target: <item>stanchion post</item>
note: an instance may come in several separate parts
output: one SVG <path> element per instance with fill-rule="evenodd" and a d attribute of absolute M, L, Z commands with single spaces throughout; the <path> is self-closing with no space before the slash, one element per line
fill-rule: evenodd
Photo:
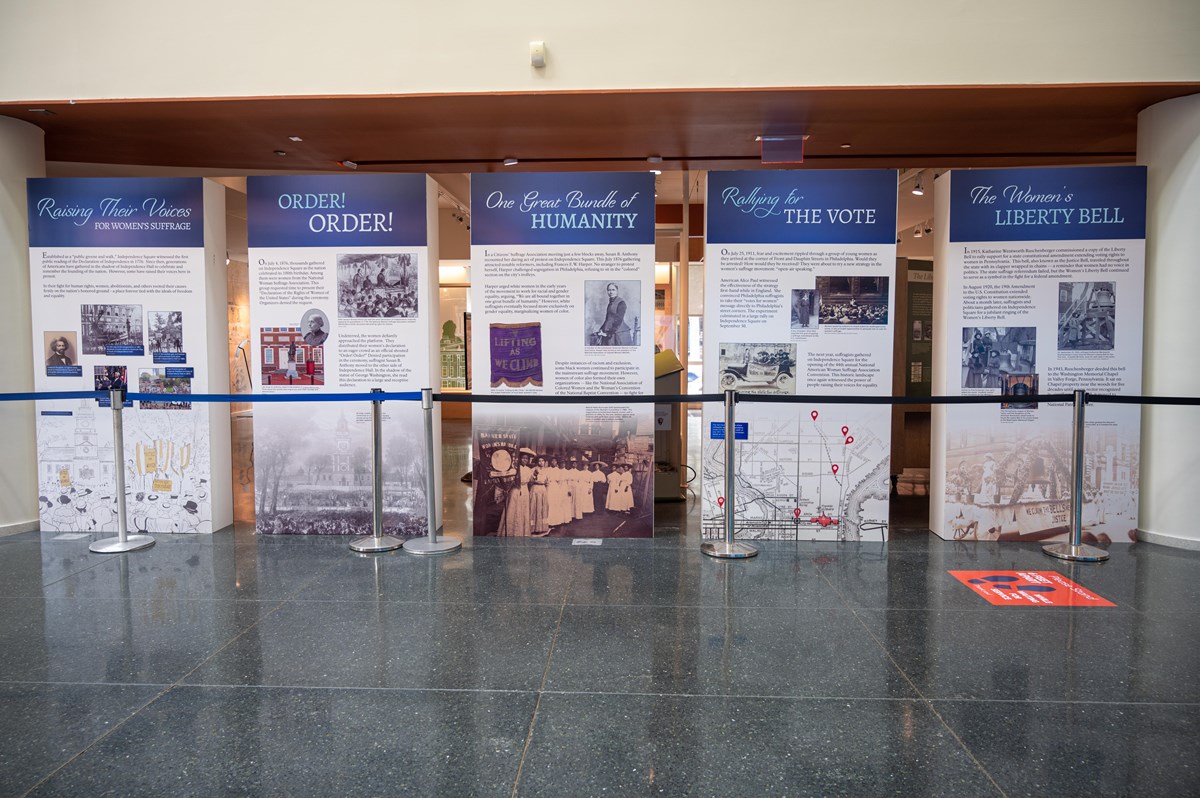
<path fill-rule="evenodd" d="M 725 422 L 724 426 L 725 458 L 724 521 L 725 540 L 718 542 L 704 542 L 701 547 L 702 553 L 719 559 L 744 559 L 758 555 L 758 549 L 749 544 L 735 541 L 735 448 L 736 434 L 735 413 L 736 395 L 734 390 L 726 390 L 725 395 Z"/>
<path fill-rule="evenodd" d="M 123 407 L 125 399 L 125 388 L 112 388 L 109 392 L 113 421 L 113 433 L 114 469 L 118 522 L 118 537 L 97 540 L 88 547 L 90 551 L 98 553 L 122 553 L 150 547 L 156 542 L 154 537 L 147 535 L 128 535 L 123 434 Z"/>
<path fill-rule="evenodd" d="M 1072 506 L 1070 534 L 1070 541 L 1043 546 L 1043 553 L 1064 560 L 1083 562 L 1100 562 L 1108 559 L 1109 555 L 1105 550 L 1082 543 L 1083 484 L 1085 441 L 1085 416 L 1086 394 L 1084 390 L 1075 390 L 1074 394 L 1073 417 L 1072 490 Z"/>
<path fill-rule="evenodd" d="M 372 443 L 373 465 L 372 471 L 373 481 L 372 493 L 373 497 L 373 535 L 356 539 L 350 542 L 350 548 L 354 551 L 362 553 L 377 553 L 391 551 L 401 548 L 403 541 L 397 538 L 383 534 L 383 481 L 382 448 L 382 399 L 372 399 Z M 382 393 L 381 389 L 375 388 L 370 393 Z"/>
<path fill-rule="evenodd" d="M 432 388 L 424 388 L 421 392 L 421 397 L 424 421 L 426 461 L 427 535 L 409 539 L 404 544 L 404 550 L 416 554 L 437 554 L 453 552 L 463 547 L 461 539 L 453 536 L 439 535 L 440 530 L 437 525 L 439 495 L 436 491 L 437 485 L 435 470 L 434 432 Z"/>

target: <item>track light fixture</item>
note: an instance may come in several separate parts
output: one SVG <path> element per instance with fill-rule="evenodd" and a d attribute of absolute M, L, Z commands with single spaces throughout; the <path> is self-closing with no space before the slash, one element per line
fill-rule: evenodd
<path fill-rule="evenodd" d="M 912 189 L 911 188 L 911 193 L 916 196 L 923 196 L 925 192 L 923 187 L 921 174 L 918 176 Z"/>

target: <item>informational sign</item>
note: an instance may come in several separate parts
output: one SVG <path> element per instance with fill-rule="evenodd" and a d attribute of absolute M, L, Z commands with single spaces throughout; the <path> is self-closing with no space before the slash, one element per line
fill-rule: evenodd
<path fill-rule="evenodd" d="M 904 335 L 907 368 L 905 383 L 905 396 L 929 396 L 932 382 L 933 314 L 933 274 L 931 262 L 908 261 L 907 266 L 908 335 Z"/>
<path fill-rule="evenodd" d="M 472 182 L 472 369 L 475 393 L 536 396 L 646 395 L 653 393 L 654 229 L 654 182 L 651 174 L 511 174 L 474 174 Z M 532 404 L 476 405 L 473 411 L 474 534 L 478 535 L 582 537 L 649 537 L 653 530 L 653 408 L 646 404 Z"/>
<path fill-rule="evenodd" d="M 993 605 L 1003 606 L 1096 607 L 1115 607 L 1116 605 L 1054 571 L 962 571 L 950 570 L 949 574 Z"/>
<path fill-rule="evenodd" d="M 116 467 L 124 467 L 129 532 L 207 533 L 231 523 L 228 408 L 217 405 L 192 405 L 189 394 L 229 390 L 225 369 L 210 373 L 210 352 L 222 352 L 225 283 L 223 243 L 217 246 L 209 233 L 210 250 L 206 258 L 205 208 L 223 224 L 223 188 L 199 179 L 35 179 L 28 182 L 32 317 L 36 391 L 123 389 L 155 397 L 125 404 L 123 414 L 125 463 L 116 466 L 109 399 L 38 402 L 37 424 L 41 530 L 110 533 L 117 532 Z"/>
<path fill-rule="evenodd" d="M 440 365 L 432 353 L 438 325 L 436 252 L 429 245 L 436 240 L 435 186 L 425 175 L 365 175 L 254 177 L 248 179 L 251 360 L 260 392 L 311 395 L 315 401 L 332 392 L 437 390 Z M 267 534 L 371 534 L 372 526 L 371 404 L 315 402 L 258 403 L 254 417 L 256 514 L 257 531 Z M 398 401 L 383 405 L 384 527 L 389 535 L 415 536 L 426 532 L 424 420 L 419 403 Z"/>
<path fill-rule="evenodd" d="M 997 396 L 1006 400 L 992 405 L 940 406 L 933 409 L 930 528 L 947 539 L 1059 540 L 1066 534 L 1072 490 L 1072 415 L 1070 405 L 1038 402 L 1038 394 L 1085 390 L 1093 393 L 1137 395 L 1141 390 L 1145 231 L 1146 172 L 1144 167 L 1075 167 L 1071 168 L 955 171 L 943 175 L 935 184 L 939 219 L 934 286 L 941 314 L 935 326 L 935 394 Z M 1130 542 L 1136 536 L 1141 409 L 1134 405 L 1096 404 L 1087 407 L 1083 509 L 1084 536 L 1102 542 Z"/>
<path fill-rule="evenodd" d="M 710 393 L 732 389 L 746 394 L 889 395 L 892 379 L 897 174 L 891 171 L 767 172 L 710 172 L 708 183 L 704 345 L 704 391 Z M 887 406 L 762 403 L 747 401 L 737 404 L 738 426 L 748 424 L 748 438 L 737 449 L 736 537 L 775 539 L 887 539 L 891 416 Z M 721 406 L 706 404 L 703 418 L 713 432 L 704 440 L 702 535 L 711 538 L 724 535 L 724 438 Z"/>

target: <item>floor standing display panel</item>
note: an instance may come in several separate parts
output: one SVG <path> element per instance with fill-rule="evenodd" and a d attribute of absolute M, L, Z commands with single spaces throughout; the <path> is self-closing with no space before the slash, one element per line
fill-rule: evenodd
<path fill-rule="evenodd" d="M 207 533 L 231 523 L 228 407 L 188 402 L 188 394 L 229 390 L 224 344 L 225 290 L 223 232 L 223 188 L 199 179 L 33 179 L 28 182 L 31 293 L 36 391 L 106 390 L 123 387 L 154 398 L 127 402 L 123 415 L 125 463 L 114 465 L 113 423 L 109 400 L 57 400 L 37 403 L 37 421 L 40 521 L 43 532 L 116 532 L 116 467 L 124 468 L 129 533 Z M 206 230 L 205 213 L 218 222 Z"/>
<path fill-rule="evenodd" d="M 371 403 L 320 401 L 325 394 L 341 392 L 365 393 L 375 388 L 402 393 L 440 387 L 431 348 L 437 321 L 436 295 L 436 213 L 429 212 L 437 196 L 431 180 L 423 175 L 249 177 L 248 198 L 252 369 L 258 391 L 312 396 L 312 402 L 257 403 L 254 411 L 256 526 L 264 534 L 372 534 Z M 404 537 L 426 534 L 425 451 L 421 403 L 396 400 L 383 405 L 384 527 L 388 534 Z M 435 425 L 435 453 L 440 452 L 440 429 Z"/>
<path fill-rule="evenodd" d="M 653 393 L 654 183 L 652 174 L 478 174 L 472 179 L 472 385 L 474 393 L 519 396 L 649 395 Z M 473 411 L 473 470 L 474 532 L 478 535 L 585 537 L 650 537 L 653 530 L 653 410 L 651 404 L 476 404 Z"/>
<path fill-rule="evenodd" d="M 1080 389 L 1093 393 L 1137 395 L 1141 389 L 1145 232 L 1146 174 L 1145 167 L 1079 167 L 1035 169 L 953 171 L 936 181 L 937 240 L 935 280 L 938 314 L 934 352 L 935 394 L 1004 396 L 1005 403 L 938 407 L 934 410 L 930 522 L 936 534 L 953 539 L 1047 540 L 1065 537 L 1071 509 L 1072 414 L 1070 404 L 1037 402 L 1037 394 L 1061 394 Z M 1137 405 L 1091 404 L 1086 411 L 1083 523 L 1085 542 L 1132 541 L 1137 523 L 1140 411 Z"/>
<path fill-rule="evenodd" d="M 892 372 L 897 174 L 890 171 L 785 172 L 711 172 L 707 198 L 704 343 L 704 390 L 708 393 L 733 389 L 742 394 L 889 396 Z M 824 540 L 887 539 L 890 468 L 890 409 L 885 405 L 745 402 L 736 405 L 737 489 L 734 500 L 736 537 L 745 539 Z M 703 415 L 703 537 L 714 538 L 724 535 L 725 438 L 723 408 L 708 403 Z"/>

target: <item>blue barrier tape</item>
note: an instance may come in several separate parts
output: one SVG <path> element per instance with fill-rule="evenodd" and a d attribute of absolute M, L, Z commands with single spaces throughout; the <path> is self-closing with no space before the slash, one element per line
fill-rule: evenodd
<path fill-rule="evenodd" d="M 421 401 L 421 392 L 385 392 L 370 393 L 311 393 L 233 394 L 172 394 L 129 392 L 126 399 L 153 402 L 195 402 L 222 403 L 245 402 L 312 402 L 397 401 Z"/>
<path fill-rule="evenodd" d="M 847 404 L 930 405 L 1059 402 L 1073 402 L 1073 394 L 1036 394 L 1028 396 L 932 396 L 926 397 L 880 396 L 780 395 L 737 392 L 737 402 Z M 288 392 L 268 394 L 172 394 L 127 392 L 126 400 L 161 402 L 233 403 L 239 402 L 316 402 L 421 401 L 421 392 L 335 393 Z M 659 404 L 724 402 L 724 394 L 555 396 L 514 394 L 478 395 L 455 393 L 433 393 L 434 401 L 454 403 L 539 404 L 620 404 L 653 403 Z M 0 393 L 0 402 L 84 399 L 109 399 L 109 391 L 48 391 Z M 1154 405 L 1200 405 L 1200 397 L 1122 396 L 1086 393 L 1087 403 L 1145 404 Z"/>

